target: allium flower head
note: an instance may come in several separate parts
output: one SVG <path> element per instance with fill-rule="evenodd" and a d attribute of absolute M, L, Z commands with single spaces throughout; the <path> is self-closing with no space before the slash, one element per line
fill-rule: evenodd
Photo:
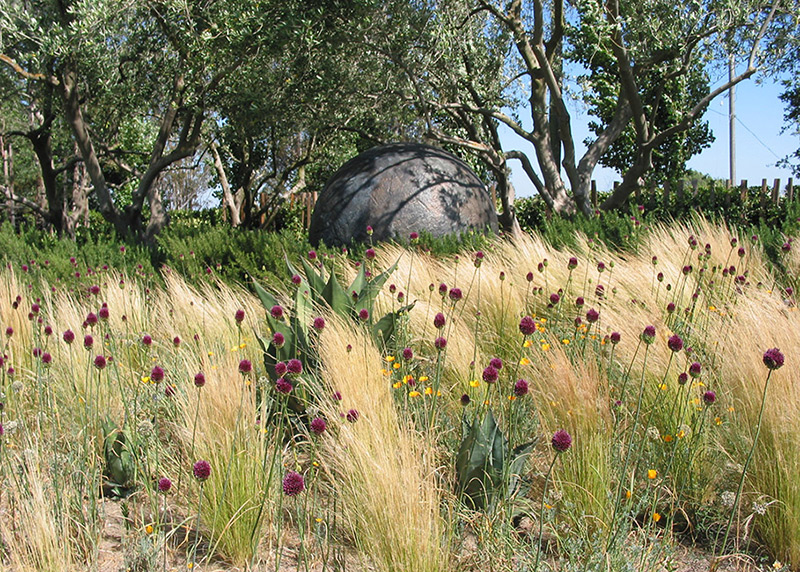
<path fill-rule="evenodd" d="M 448 289 L 446 284 L 442 283 L 440 283 L 438 289 L 439 293 L 443 298 L 447 293 Z"/>
<path fill-rule="evenodd" d="M 198 372 L 194 377 L 194 385 L 199 388 L 203 387 L 205 385 L 206 381 L 206 380 L 205 376 L 203 372 Z"/>
<path fill-rule="evenodd" d="M 369 318 L 369 312 L 366 308 L 359 310 L 359 319 L 364 322 L 366 322 Z"/>
<path fill-rule="evenodd" d="M 294 285 L 298 285 L 302 282 L 302 278 L 298 275 L 296 274 L 291 277 L 291 281 Z"/>
<path fill-rule="evenodd" d="M 271 308 L 270 312 L 271 316 L 275 319 L 278 320 L 282 318 L 284 314 L 283 308 L 279 305 L 275 305 Z"/>
<path fill-rule="evenodd" d="M 689 367 L 689 375 L 694 378 L 696 378 L 700 376 L 702 368 L 701 364 L 697 362 L 693 362 Z"/>
<path fill-rule="evenodd" d="M 102 306 L 98 311 L 98 316 L 100 320 L 104 320 L 104 321 L 109 319 L 110 313 L 109 308 L 106 306 Z"/>
<path fill-rule="evenodd" d="M 92 336 L 90 334 L 86 334 L 84 337 L 84 346 L 86 349 L 90 349 L 93 345 L 94 341 Z"/>
<path fill-rule="evenodd" d="M 324 328 L 326 324 L 325 320 L 323 317 L 319 316 L 319 317 L 314 318 L 312 325 L 313 328 L 318 331 L 322 331 Z"/>
<path fill-rule="evenodd" d="M 471 400 L 470 396 L 465 393 L 460 397 L 460 401 L 461 405 L 465 407 L 470 404 Z"/>
<path fill-rule="evenodd" d="M 181 342 L 181 338 L 179 336 L 175 336 L 173 339 L 173 344 L 176 348 L 180 346 Z"/>
<path fill-rule="evenodd" d="M 684 345 L 681 337 L 674 333 L 668 340 L 668 345 L 669 349 L 673 352 L 678 352 L 682 350 Z"/>
<path fill-rule="evenodd" d="M 193 464 L 193 476 L 197 479 L 201 481 L 205 481 L 210 477 L 211 471 L 211 467 L 209 462 L 205 460 L 199 460 Z"/>
<path fill-rule="evenodd" d="M 353 423 L 355 423 L 358 419 L 360 415 L 358 411 L 355 409 L 350 409 L 346 414 L 346 418 L 348 422 Z"/>
<path fill-rule="evenodd" d="M 245 317 L 245 313 L 243 309 L 237 309 L 234 316 L 235 320 L 238 324 L 243 322 Z"/>
<path fill-rule="evenodd" d="M 141 340 L 141 343 L 146 346 L 148 346 L 152 345 L 152 337 L 148 334 L 144 334 Z"/>
<path fill-rule="evenodd" d="M 585 300 L 583 296 L 578 296 L 576 299 L 575 303 L 576 307 L 580 308 L 584 306 L 585 302 Z"/>
<path fill-rule="evenodd" d="M 413 231 L 409 234 L 409 236 L 410 240 L 415 241 L 419 239 L 419 235 L 417 232 Z"/>
<path fill-rule="evenodd" d="M 438 329 L 442 329 L 445 325 L 446 323 L 445 315 L 440 312 L 434 316 L 433 322 L 434 326 L 434 327 Z"/>
<path fill-rule="evenodd" d="M 437 337 L 434 341 L 434 345 L 436 349 L 441 351 L 442 350 L 446 348 L 447 342 L 446 338 L 439 336 L 441 337 Z"/>
<path fill-rule="evenodd" d="M 526 336 L 529 336 L 534 334 L 536 330 L 536 324 L 531 316 L 524 316 L 521 320 L 519 325 L 519 329 L 522 334 Z"/>
<path fill-rule="evenodd" d="M 566 451 L 571 447 L 572 443 L 572 438 L 566 430 L 560 429 L 554 433 L 551 442 L 552 446 L 557 453 L 562 453 Z"/>
<path fill-rule="evenodd" d="M 52 355 L 48 352 L 43 352 L 41 359 L 42 363 L 46 365 L 50 364 L 52 361 Z"/>
<path fill-rule="evenodd" d="M 576 257 L 570 257 L 570 258 L 567 265 L 569 270 L 572 270 L 576 268 L 578 264 L 578 261 Z"/>
<path fill-rule="evenodd" d="M 272 341 L 275 346 L 279 349 L 283 347 L 285 343 L 285 339 L 284 335 L 280 332 L 275 332 L 273 335 Z"/>
<path fill-rule="evenodd" d="M 283 477 L 282 486 L 284 494 L 288 496 L 295 496 L 301 493 L 305 490 L 305 485 L 303 476 L 295 471 L 290 471 Z"/>
<path fill-rule="evenodd" d="M 490 360 L 490 366 L 498 370 L 502 369 L 503 365 L 503 363 L 501 359 L 495 357 Z"/>
<path fill-rule="evenodd" d="M 92 312 L 90 312 L 86 317 L 85 321 L 89 326 L 93 326 L 97 324 L 98 320 L 98 318 L 96 314 Z"/>
<path fill-rule="evenodd" d="M 74 342 L 75 336 L 74 332 L 68 329 L 69 330 L 64 331 L 63 335 L 62 336 L 64 341 L 68 344 L 70 344 Z"/>
<path fill-rule="evenodd" d="M 776 370 L 783 366 L 784 362 L 784 356 L 782 352 L 777 348 L 771 348 L 766 351 L 763 355 L 763 362 L 768 369 L 772 370 Z"/>
<path fill-rule="evenodd" d="M 599 317 L 599 312 L 593 308 L 591 308 L 587 311 L 586 316 L 587 322 L 592 323 L 594 323 L 598 321 Z"/>
<path fill-rule="evenodd" d="M 320 417 L 316 417 L 311 421 L 310 426 L 310 430 L 316 435 L 320 435 L 324 433 L 327 428 L 327 424 L 325 420 Z"/>
<path fill-rule="evenodd" d="M 243 374 L 247 374 L 251 372 L 252 370 L 252 364 L 249 360 L 245 359 L 244 359 L 240 361 L 238 368 L 239 372 Z"/>
<path fill-rule="evenodd" d="M 463 296 L 462 291 L 458 288 L 451 288 L 449 291 L 449 295 L 450 299 L 454 302 L 457 302 L 461 300 Z"/>
<path fill-rule="evenodd" d="M 554 305 L 558 304 L 560 300 L 560 296 L 556 293 L 552 293 L 549 297 L 550 303 Z"/>
<path fill-rule="evenodd" d="M 496 382 L 498 378 L 498 370 L 490 365 L 485 368 L 482 375 L 484 381 L 489 384 L 492 384 Z"/>
<path fill-rule="evenodd" d="M 621 335 L 620 333 L 615 331 L 611 333 L 609 338 L 611 342 L 611 343 L 615 345 L 619 343 L 621 339 Z"/>
<path fill-rule="evenodd" d="M 414 354 L 412 348 L 408 347 L 407 347 L 402 350 L 402 356 L 405 361 L 413 359 Z"/>
<path fill-rule="evenodd" d="M 155 383 L 159 383 L 164 379 L 165 373 L 162 367 L 157 365 L 152 368 L 150 375 L 150 379 Z"/>
<path fill-rule="evenodd" d="M 703 399 L 704 403 L 708 405 L 712 405 L 716 400 L 716 395 L 714 391 L 706 391 L 703 395 Z"/>
<path fill-rule="evenodd" d="M 678 377 L 678 381 L 679 385 L 685 385 L 688 381 L 688 374 L 685 372 L 681 372 Z"/>
<path fill-rule="evenodd" d="M 105 368 L 107 364 L 107 362 L 106 358 L 102 355 L 97 355 L 94 359 L 94 366 L 99 370 L 101 370 Z"/>
<path fill-rule="evenodd" d="M 515 382 L 514 389 L 514 394 L 519 397 L 521 397 L 527 394 L 529 390 L 528 382 L 524 379 L 519 379 Z"/>
<path fill-rule="evenodd" d="M 157 487 L 159 492 L 166 493 L 171 489 L 172 483 L 170 479 L 166 477 L 163 477 L 158 480 Z"/>
<path fill-rule="evenodd" d="M 288 394 L 292 392 L 293 386 L 291 382 L 282 377 L 281 377 L 276 380 L 275 385 L 276 390 L 280 393 L 284 394 Z"/>
<path fill-rule="evenodd" d="M 302 373 L 303 369 L 302 362 L 298 359 L 294 358 L 287 361 L 287 372 L 294 375 L 298 375 Z"/>
<path fill-rule="evenodd" d="M 644 329 L 641 335 L 641 339 L 645 344 L 650 344 L 654 341 L 656 333 L 655 327 L 651 325 L 647 325 Z"/>

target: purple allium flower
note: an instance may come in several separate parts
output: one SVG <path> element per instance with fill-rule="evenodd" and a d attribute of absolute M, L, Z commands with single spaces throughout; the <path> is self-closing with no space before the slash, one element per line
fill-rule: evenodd
<path fill-rule="evenodd" d="M 498 370 L 490 365 L 485 368 L 482 375 L 484 381 L 489 384 L 492 384 L 496 382 L 498 378 Z"/>
<path fill-rule="evenodd" d="M 442 329 L 444 326 L 446 322 L 445 315 L 440 312 L 435 315 L 435 316 L 433 320 L 434 327 L 438 329 Z"/>
<path fill-rule="evenodd" d="M 292 284 L 297 285 L 298 285 L 302 282 L 302 278 L 299 275 L 295 274 L 291 277 L 291 280 Z"/>
<path fill-rule="evenodd" d="M 108 320 L 110 315 L 109 308 L 106 306 L 102 306 L 98 311 L 98 316 L 100 320 Z"/>
<path fill-rule="evenodd" d="M 277 362 L 275 365 L 275 372 L 278 377 L 283 377 L 281 376 L 285 375 L 288 370 L 287 364 L 284 362 Z"/>
<path fill-rule="evenodd" d="M 244 359 L 240 361 L 238 368 L 239 372 L 243 374 L 247 374 L 251 372 L 252 370 L 252 364 L 249 360 L 245 359 Z"/>
<path fill-rule="evenodd" d="M 664 278 L 663 272 L 659 272 L 656 277 L 658 281 L 659 282 L 663 282 Z"/>
<path fill-rule="evenodd" d="M 303 476 L 295 471 L 290 471 L 283 477 L 282 486 L 284 494 L 288 496 L 296 496 L 305 490 L 305 485 Z"/>
<path fill-rule="evenodd" d="M 280 332 L 275 332 L 273 335 L 272 341 L 276 348 L 282 348 L 285 343 L 285 339 L 284 335 Z"/>
<path fill-rule="evenodd" d="M 171 489 L 172 483 L 170 479 L 166 477 L 163 477 L 158 480 L 157 487 L 159 492 L 166 493 Z"/>
<path fill-rule="evenodd" d="M 524 316 L 521 320 L 519 325 L 519 329 L 522 334 L 526 336 L 529 336 L 534 334 L 536 330 L 536 326 L 535 322 L 531 316 Z"/>
<path fill-rule="evenodd" d="M 576 257 L 570 257 L 570 258 L 567 265 L 569 270 L 572 270 L 576 268 L 578 264 L 578 261 Z"/>
<path fill-rule="evenodd" d="M 243 309 L 237 309 L 234 316 L 235 320 L 238 324 L 243 322 L 245 317 L 245 313 Z"/>
<path fill-rule="evenodd" d="M 457 302 L 461 300 L 463 296 L 462 291 L 458 288 L 453 287 L 449 291 L 449 295 L 450 299 L 454 302 Z"/>
<path fill-rule="evenodd" d="M 602 261 L 598 263 L 597 268 L 598 272 L 602 272 L 601 273 L 605 270 L 605 265 Z"/>
<path fill-rule="evenodd" d="M 84 346 L 86 349 L 90 349 L 93 345 L 94 341 L 92 336 L 90 334 L 86 334 L 84 337 Z"/>
<path fill-rule="evenodd" d="M 96 314 L 92 312 L 90 312 L 86 317 L 85 322 L 86 320 L 87 325 L 92 326 L 93 326 L 98 323 L 98 318 Z"/>
<path fill-rule="evenodd" d="M 148 334 L 144 334 L 141 340 L 141 343 L 146 346 L 150 346 L 152 343 L 152 337 Z"/>
<path fill-rule="evenodd" d="M 40 308 L 39 304 L 35 303 L 33 303 L 31 307 L 31 311 L 33 314 L 37 314 L 39 313 L 41 308 Z"/>
<path fill-rule="evenodd" d="M 327 428 L 327 424 L 325 420 L 321 417 L 317 417 L 312 420 L 310 424 L 310 431 L 316 435 L 320 435 L 324 433 Z"/>
<path fill-rule="evenodd" d="M 160 383 L 164 379 L 165 373 L 162 367 L 157 365 L 152 368 L 150 375 L 150 379 L 155 383 Z"/>
<path fill-rule="evenodd" d="M 97 285 L 91 285 L 88 290 L 90 294 L 97 295 L 100 293 L 100 287 Z"/>
<path fill-rule="evenodd" d="M 692 272 L 693 268 L 691 265 L 685 265 L 684 267 L 683 265 L 682 272 L 685 276 L 686 275 L 690 274 Z"/>
<path fill-rule="evenodd" d="M 211 471 L 211 467 L 209 462 L 205 460 L 199 460 L 193 464 L 193 476 L 200 481 L 205 481 L 210 477 Z"/>
<path fill-rule="evenodd" d="M 199 388 L 200 388 L 204 386 L 206 382 L 206 380 L 205 376 L 203 372 L 198 372 L 194 377 L 194 385 Z"/>
<path fill-rule="evenodd" d="M 592 308 L 587 311 L 586 316 L 587 322 L 592 323 L 594 323 L 598 321 L 599 317 L 599 312 L 593 308 Z"/>
<path fill-rule="evenodd" d="M 489 365 L 497 370 L 498 370 L 502 369 L 503 365 L 503 363 L 501 359 L 496 357 L 491 359 Z"/>
<path fill-rule="evenodd" d="M 315 330 L 319 331 L 323 330 L 326 324 L 325 319 L 321 316 L 314 318 L 312 326 Z"/>
<path fill-rule="evenodd" d="M 374 249 L 372 248 L 368 248 L 365 252 L 365 258 L 368 260 L 372 260 L 376 257 L 376 253 Z"/>
<path fill-rule="evenodd" d="M 175 336 L 173 339 L 173 344 L 176 348 L 180 346 L 181 342 L 181 338 L 179 336 Z"/>
<path fill-rule="evenodd" d="M 41 360 L 43 364 L 48 365 L 52 362 L 52 355 L 48 352 L 43 352 L 41 356 Z"/>
<path fill-rule="evenodd" d="M 669 349 L 673 352 L 678 352 L 682 350 L 684 345 L 683 341 L 679 335 L 675 334 L 668 339 L 668 345 Z"/>
<path fill-rule="evenodd" d="M 620 333 L 615 331 L 611 333 L 609 338 L 611 342 L 611 343 L 615 345 L 619 343 L 621 338 L 621 334 Z"/>
<path fill-rule="evenodd" d="M 656 333 L 655 327 L 651 325 L 647 325 L 644 329 L 641 335 L 641 340 L 647 344 L 651 344 L 654 340 Z"/>
<path fill-rule="evenodd" d="M 441 282 L 438 288 L 439 293 L 443 298 L 447 293 L 448 289 L 446 284 L 442 283 Z"/>
<path fill-rule="evenodd" d="M 302 363 L 299 359 L 293 358 L 287 362 L 287 372 L 294 375 L 298 375 L 302 373 L 303 369 Z"/>
<path fill-rule="evenodd" d="M 791 248 L 791 244 L 790 242 L 786 242 L 782 245 L 781 250 L 783 253 L 787 253 L 790 252 Z"/>
<path fill-rule="evenodd" d="M 684 385 L 687 383 L 688 379 L 688 374 L 685 372 L 681 372 L 678 377 L 678 381 L 679 385 Z"/>
<path fill-rule="evenodd" d="M 413 357 L 413 352 L 412 348 L 408 347 L 407 347 L 402 350 L 402 356 L 404 360 L 411 360 Z"/>
<path fill-rule="evenodd" d="M 358 316 L 360 320 L 366 322 L 369 318 L 369 312 L 366 308 L 362 308 L 359 312 Z"/>
<path fill-rule="evenodd" d="M 560 429 L 554 433 L 551 442 L 553 447 L 556 452 L 561 453 L 565 452 L 571 447 L 572 443 L 572 438 L 566 430 Z"/>
<path fill-rule="evenodd" d="M 341 401 L 342 399 L 342 394 L 338 391 L 334 391 L 333 395 L 332 396 L 335 401 Z"/>
<path fill-rule="evenodd" d="M 356 409 L 351 409 L 347 412 L 346 417 L 347 421 L 351 423 L 355 423 L 359 418 L 360 414 L 359 413 Z"/>
<path fill-rule="evenodd" d="M 280 393 L 285 394 L 289 394 L 293 389 L 293 385 L 289 381 L 282 377 L 281 377 L 276 380 L 275 384 L 276 390 Z"/>
<path fill-rule="evenodd" d="M 532 272 L 528 272 L 526 275 L 526 279 L 529 283 L 533 281 L 534 276 Z"/>
<path fill-rule="evenodd" d="M 669 314 L 673 313 L 674 312 L 676 307 L 674 303 L 673 302 L 669 302 L 667 305 L 666 309 Z"/>
<path fill-rule="evenodd" d="M 470 404 L 471 400 L 468 394 L 464 393 L 460 398 L 460 402 L 462 406 L 466 406 Z"/>
<path fill-rule="evenodd" d="M 46 325 L 44 329 L 44 333 L 46 336 L 50 336 L 53 334 L 53 330 L 51 326 L 50 325 Z"/>
<path fill-rule="evenodd" d="M 521 397 L 527 394 L 529 390 L 528 382 L 524 379 L 518 379 L 514 386 L 514 394 L 519 397 Z"/>
<path fill-rule="evenodd" d="M 584 306 L 585 302 L 585 300 L 583 296 L 578 296 L 575 301 L 575 303 L 576 307 L 580 308 Z"/>
<path fill-rule="evenodd" d="M 32 349 L 32 353 L 33 357 L 40 357 L 42 353 L 42 352 L 41 348 L 37 347 L 35 347 Z"/>
<path fill-rule="evenodd" d="M 712 405 L 716 400 L 716 395 L 714 391 L 706 391 L 703 395 L 703 399 L 704 403 L 708 405 Z"/>
<path fill-rule="evenodd" d="M 443 337 L 439 336 L 441 337 L 437 337 L 434 341 L 434 345 L 437 350 L 444 350 L 447 344 L 447 340 Z"/>
<path fill-rule="evenodd" d="M 317 259 L 317 255 L 316 251 L 312 250 L 310 250 L 307 255 L 308 259 L 311 260 L 315 260 Z"/>
<path fill-rule="evenodd" d="M 275 305 L 271 308 L 270 312 L 271 316 L 275 319 L 278 320 L 282 318 L 284 314 L 284 312 L 283 308 L 279 305 Z"/>
<path fill-rule="evenodd" d="M 766 367 L 771 370 L 776 370 L 783 366 L 784 362 L 784 356 L 782 352 L 777 348 L 772 348 L 765 351 L 763 355 L 763 362 Z"/>
<path fill-rule="evenodd" d="M 99 370 L 101 370 L 105 368 L 107 364 L 107 362 L 106 358 L 102 355 L 97 355 L 94 359 L 94 366 Z"/>
<path fill-rule="evenodd" d="M 744 248 L 745 247 L 739 247 L 737 253 L 740 258 L 742 258 L 744 257 L 746 252 Z"/>
<path fill-rule="evenodd" d="M 366 227 L 366 231 L 367 235 L 371 236 L 372 235 L 374 231 L 372 226 L 368 225 Z"/>
<path fill-rule="evenodd" d="M 558 304 L 560 300 L 560 296 L 556 293 L 552 293 L 549 297 L 550 303 L 554 305 Z"/>
<path fill-rule="evenodd" d="M 689 367 L 689 374 L 692 378 L 696 378 L 700 376 L 702 368 L 701 364 L 697 362 L 693 362 Z"/>

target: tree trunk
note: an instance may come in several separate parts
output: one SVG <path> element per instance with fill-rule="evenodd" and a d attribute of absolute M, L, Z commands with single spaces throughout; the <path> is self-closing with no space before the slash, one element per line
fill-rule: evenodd
<path fill-rule="evenodd" d="M 150 219 L 144 235 L 145 244 L 153 245 L 155 241 L 155 237 L 169 224 L 169 215 L 164 207 L 160 185 L 154 183 L 150 187 L 148 198 L 150 209 Z"/>
<path fill-rule="evenodd" d="M 214 165 L 222 187 L 223 193 L 223 203 L 230 213 L 231 217 L 231 227 L 237 227 L 241 225 L 240 209 L 231 190 L 230 185 L 216 144 L 213 140 L 209 145 L 214 161 Z"/>
<path fill-rule="evenodd" d="M 8 219 L 13 228 L 15 224 L 15 211 L 12 199 L 14 192 L 13 157 L 13 148 L 10 142 L 5 140 L 0 133 L 0 152 L 2 153 L 4 181 L 5 185 L 5 192 L 7 199 Z"/>
<path fill-rule="evenodd" d="M 125 221 L 114 204 L 90 135 L 81 110 L 77 82 L 77 72 L 69 65 L 61 79 L 59 88 L 63 101 L 66 118 L 74 136 L 93 187 L 93 191 L 97 200 L 99 210 L 104 219 L 112 224 L 119 236 L 125 236 L 129 234 L 129 229 Z"/>

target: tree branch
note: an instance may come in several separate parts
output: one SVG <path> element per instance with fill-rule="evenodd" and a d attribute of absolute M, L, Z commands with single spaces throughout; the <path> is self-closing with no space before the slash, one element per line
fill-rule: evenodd
<path fill-rule="evenodd" d="M 29 72 L 26 70 L 12 58 L 5 54 L 0 53 L 0 61 L 4 62 L 15 72 L 26 79 L 37 81 L 43 81 L 51 85 L 56 86 L 60 85 L 59 80 L 55 77 L 43 74 Z"/>

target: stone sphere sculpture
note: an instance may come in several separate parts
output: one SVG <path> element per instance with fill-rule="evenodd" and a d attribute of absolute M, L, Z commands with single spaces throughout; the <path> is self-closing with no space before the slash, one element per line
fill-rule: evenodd
<path fill-rule="evenodd" d="M 311 219 L 309 238 L 312 244 L 323 242 L 330 247 L 368 241 L 367 226 L 373 227 L 372 240 L 407 239 L 411 233 L 425 231 L 436 236 L 473 230 L 498 232 L 498 223 L 495 208 L 484 184 L 465 163 L 453 155 L 435 147 L 413 143 L 397 143 L 373 148 L 348 161 L 329 180 L 318 198 Z"/>

